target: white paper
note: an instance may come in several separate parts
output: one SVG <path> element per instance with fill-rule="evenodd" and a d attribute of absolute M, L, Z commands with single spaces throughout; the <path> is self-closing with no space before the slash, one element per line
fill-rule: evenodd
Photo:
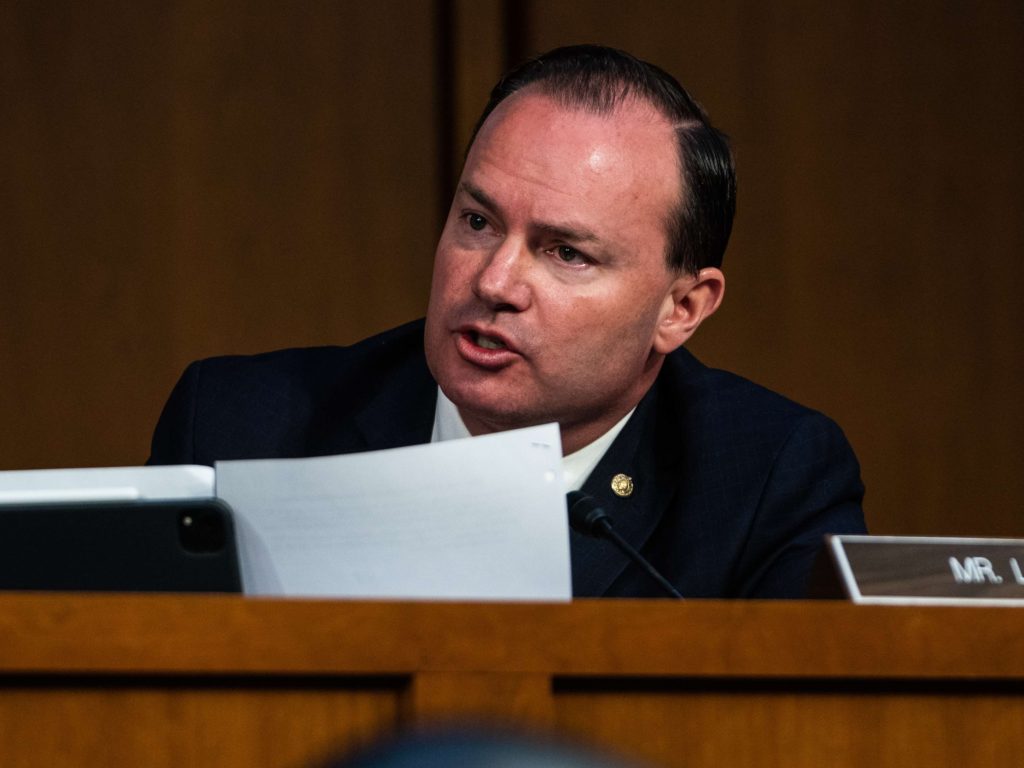
<path fill-rule="evenodd" d="M 214 493 L 214 471 L 212 467 L 195 465 L 22 470 L 0 472 L 0 504 L 11 503 L 96 501 L 116 501 L 140 499 L 162 499 L 211 498 Z"/>
<path fill-rule="evenodd" d="M 518 600 L 568 600 L 571 596 L 568 531 L 562 474 L 560 435 L 555 424 L 479 437 L 384 451 L 318 458 L 219 462 L 217 466 L 217 494 L 234 509 L 244 592 L 248 594 L 361 598 Z"/>

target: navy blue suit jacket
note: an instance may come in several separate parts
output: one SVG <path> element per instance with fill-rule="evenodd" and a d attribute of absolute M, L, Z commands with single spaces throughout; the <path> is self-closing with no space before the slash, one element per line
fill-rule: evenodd
<path fill-rule="evenodd" d="M 824 416 L 732 374 L 705 367 L 683 348 L 669 355 L 656 382 L 586 482 L 582 491 L 596 498 L 614 518 L 616 530 L 646 556 L 686 597 L 800 597 L 824 533 L 864 533 L 858 461 L 837 425 Z M 437 387 L 427 368 L 423 350 L 423 324 L 419 320 L 346 348 L 332 347 L 285 350 L 256 356 L 215 358 L 191 364 L 173 391 L 154 433 L 150 463 L 213 463 L 217 460 L 330 455 L 419 444 L 431 439 Z M 571 533 L 573 591 L 576 596 L 662 596 L 661 589 L 610 544 Z M 622 499 L 611 491 L 611 478 L 622 472 L 634 480 L 633 495 Z"/>

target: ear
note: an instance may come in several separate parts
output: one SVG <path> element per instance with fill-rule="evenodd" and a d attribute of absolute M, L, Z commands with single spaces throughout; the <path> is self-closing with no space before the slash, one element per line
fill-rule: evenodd
<path fill-rule="evenodd" d="M 680 276 L 673 282 L 669 293 L 665 298 L 662 315 L 656 328 L 653 346 L 654 351 L 664 355 L 671 353 L 689 339 L 703 321 L 717 310 L 724 296 L 725 277 L 721 270 L 716 268 L 704 268 L 696 276 L 689 274 Z"/>

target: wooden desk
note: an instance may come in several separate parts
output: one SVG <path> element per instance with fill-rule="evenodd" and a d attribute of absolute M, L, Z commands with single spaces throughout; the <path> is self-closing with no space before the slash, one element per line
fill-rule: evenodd
<path fill-rule="evenodd" d="M 1007 766 L 1024 764 L 1024 611 L 989 608 L 887 608 L 834 603 L 579 601 L 564 605 L 287 601 L 210 596 L 18 594 L 0 594 L 0 760 L 3 766 L 299 766 L 391 731 L 437 718 L 493 718 L 559 731 L 667 766 Z"/>

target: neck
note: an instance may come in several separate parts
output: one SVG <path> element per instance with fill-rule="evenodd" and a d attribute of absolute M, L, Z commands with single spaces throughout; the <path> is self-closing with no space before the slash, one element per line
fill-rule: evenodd
<path fill-rule="evenodd" d="M 571 422 L 559 421 L 563 456 L 568 456 L 586 447 L 603 436 L 634 410 L 640 398 L 622 408 L 603 414 L 600 418 L 583 421 Z M 531 426 L 552 421 L 545 419 L 504 423 L 498 423 L 479 419 L 458 407 L 459 416 L 471 435 L 475 436 Z"/>

